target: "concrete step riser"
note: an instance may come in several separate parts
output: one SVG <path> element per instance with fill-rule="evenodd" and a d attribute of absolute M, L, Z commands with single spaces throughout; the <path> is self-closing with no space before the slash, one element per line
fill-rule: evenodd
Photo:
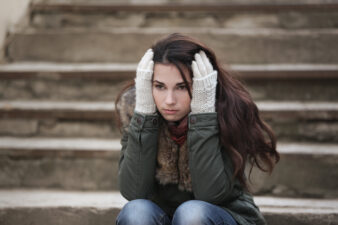
<path fill-rule="evenodd" d="M 118 138 L 120 134 L 113 120 L 103 120 L 99 121 L 87 120 L 74 120 L 52 119 L 25 119 L 13 118 L 9 119 L 3 118 L 0 121 L 0 135 L 3 136 L 28 137 L 86 137 L 109 138 Z M 272 128 L 279 140 L 284 141 L 302 141 L 338 143 L 338 138 L 336 134 L 338 133 L 338 121 L 274 121 L 268 120 L 268 123 Z"/>
<path fill-rule="evenodd" d="M 117 173 L 119 154 L 119 150 L 113 151 L 70 151 L 60 149 L 58 150 L 10 150 L 2 149 L 0 172 L 1 181 L 0 188 L 51 188 L 89 190 L 117 190 L 118 186 Z M 284 153 L 281 150 L 281 161 L 277 165 L 271 176 L 254 169 L 251 177 L 252 181 L 252 189 L 255 194 L 263 194 L 292 197 L 305 197 L 338 198 L 338 182 L 330 179 L 338 175 L 336 168 L 338 164 L 338 158 L 337 149 L 333 146 L 322 147 L 314 145 L 312 153 Z M 331 153 L 321 154 L 321 151 L 331 149 Z"/>
<path fill-rule="evenodd" d="M 247 31 L 209 29 L 203 30 L 179 29 L 172 30 L 164 29 L 127 29 L 113 29 L 110 31 L 93 31 L 83 30 L 77 31 L 73 30 L 65 31 L 31 31 L 24 33 L 11 34 L 10 42 L 7 48 L 7 59 L 11 61 L 44 61 L 67 62 L 137 62 L 144 53 L 145 50 L 156 40 L 173 32 L 182 32 L 195 37 L 199 39 L 216 51 L 220 61 L 228 63 L 250 64 L 279 63 L 336 63 L 338 58 L 338 41 L 337 43 L 338 32 L 334 30 L 300 31 L 265 30 Z"/>
<path fill-rule="evenodd" d="M 275 121 L 267 120 L 267 122 L 271 127 L 279 141 L 297 141 L 302 142 L 306 141 L 315 142 L 327 142 L 338 143 L 338 139 L 337 135 L 338 131 L 338 121 L 304 121 L 300 120 L 288 121 Z"/>
<path fill-rule="evenodd" d="M 2 117 L 0 120 L 0 135 L 3 136 L 28 137 L 86 137 L 109 138 L 119 138 L 120 134 L 113 117 L 109 120 L 78 119 L 74 118 L 66 119 L 58 118 L 23 118 L 10 118 Z M 336 134 L 338 133 L 338 120 L 332 120 L 328 121 L 322 120 L 316 120 L 312 121 L 302 120 L 286 120 L 280 119 L 277 115 L 274 120 L 269 117 L 266 121 L 271 127 L 275 133 L 278 140 L 285 141 L 302 141 L 338 143 L 338 138 Z"/>
<path fill-rule="evenodd" d="M 154 12 L 114 12 L 110 13 L 94 12 L 88 13 L 68 12 L 51 11 L 45 12 L 32 12 L 31 26 L 39 28 L 48 28 L 81 27 L 99 27 L 103 28 L 124 27 L 202 27 L 227 28 L 283 28 L 288 29 L 311 28 L 338 28 L 338 13 L 333 11 L 317 12 L 315 11 L 305 12 L 294 10 L 279 12 L 264 12 L 258 11 L 254 12 L 249 10 L 242 12 Z"/>
<path fill-rule="evenodd" d="M 244 81 L 244 82 L 248 89 L 254 100 L 265 100 L 288 101 L 338 101 L 338 80 L 306 80 L 305 79 L 299 80 L 275 80 L 271 79 L 272 80 Z"/>
<path fill-rule="evenodd" d="M 115 224 L 115 220 L 120 210 L 115 208 L 104 209 L 88 207 L 86 208 L 62 207 L 57 208 L 49 207 L 45 208 L 28 208 L 2 209 L 1 211 L 0 220 L 1 224 L 12 225 L 16 225 L 18 224 L 23 225 L 40 224 L 59 225 L 70 224 L 75 225 L 79 224 L 84 225 L 108 225 Z M 263 213 L 266 220 L 269 225 L 308 225 L 312 224 L 325 225 L 323 224 L 337 225 L 338 217 L 338 213 L 328 214 L 320 214 L 308 212 L 309 213 L 282 213 L 277 212 L 273 213 Z"/>
<path fill-rule="evenodd" d="M 115 208 L 103 209 L 91 207 L 82 208 L 70 207 L 54 207 L 40 208 L 18 208 L 0 209 L 0 223 L 8 225 L 25 225 L 38 224 L 61 225 L 67 224 L 76 225 L 110 225 L 115 224 L 115 219 L 120 211 L 120 208 Z"/>
<path fill-rule="evenodd" d="M 14 118 L 10 119 L 4 118 L 0 118 L 0 135 L 3 136 L 30 137 L 86 137 L 109 138 L 115 138 L 120 136 L 120 134 L 113 119 L 109 120 L 103 120 L 99 121 L 75 119 L 71 120 L 67 119 L 36 119 Z"/>
<path fill-rule="evenodd" d="M 79 190 L 107 190 L 118 189 L 117 178 L 118 158 L 117 154 L 102 158 L 98 157 L 92 158 L 76 157 L 56 157 L 32 156 L 28 158 L 1 156 L 0 175 L 1 179 L 0 184 L 0 188 L 53 188 Z"/>
<path fill-rule="evenodd" d="M 73 79 L 69 80 L 48 78 L 47 73 L 45 78 L 29 79 L 24 79 L 2 80 L 0 83 L 0 100 L 69 100 L 90 101 L 113 101 L 119 92 L 127 82 L 100 80 Z M 301 101 L 305 100 L 316 101 L 338 101 L 338 79 L 330 80 L 286 80 L 282 81 L 276 80 L 268 80 L 244 81 L 255 100 L 297 100 Z"/>
<path fill-rule="evenodd" d="M 7 100 L 62 100 L 97 101 L 114 101 L 119 92 L 126 84 L 126 82 L 122 81 L 91 80 L 81 79 L 54 79 L 46 74 L 46 78 L 36 79 L 26 79 L 4 80 L 0 80 L 0 99 Z"/>
<path fill-rule="evenodd" d="M 265 172 L 264 174 L 255 168 L 252 174 L 252 184 L 254 193 L 263 195 L 267 194 L 272 195 L 294 197 L 331 198 L 338 198 L 338 183 L 329 178 L 338 176 L 338 171 L 336 170 L 338 163 L 338 155 L 323 155 L 285 154 L 281 154 L 281 159 L 270 177 Z"/>

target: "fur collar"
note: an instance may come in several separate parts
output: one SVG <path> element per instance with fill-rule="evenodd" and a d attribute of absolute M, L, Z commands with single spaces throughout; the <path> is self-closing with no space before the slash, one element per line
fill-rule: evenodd
<path fill-rule="evenodd" d="M 181 147 L 170 138 L 170 134 L 166 123 L 162 122 L 159 136 L 158 145 L 158 153 L 157 158 L 158 164 L 156 172 L 156 178 L 160 184 L 178 184 L 178 188 L 183 191 L 192 191 L 190 171 L 189 170 L 188 153 L 189 153 L 186 140 Z"/>

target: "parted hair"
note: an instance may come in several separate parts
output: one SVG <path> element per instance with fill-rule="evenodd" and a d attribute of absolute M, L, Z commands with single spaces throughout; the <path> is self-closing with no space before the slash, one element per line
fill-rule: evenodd
<path fill-rule="evenodd" d="M 250 167 L 250 175 L 253 167 L 257 166 L 260 170 L 271 173 L 276 163 L 279 161 L 280 157 L 276 149 L 276 139 L 272 130 L 260 117 L 259 111 L 251 96 L 242 83 L 227 70 L 222 67 L 217 60 L 214 52 L 205 45 L 196 39 L 182 34 L 175 33 L 167 36 L 156 42 L 152 47 L 154 54 L 153 59 L 154 63 L 171 64 L 175 65 L 181 73 L 182 78 L 188 87 L 189 85 L 183 73 L 184 68 L 188 69 L 191 78 L 193 78 L 193 74 L 191 66 L 195 54 L 204 51 L 209 59 L 214 69 L 218 71 L 216 94 L 216 110 L 219 123 L 219 138 L 224 150 L 231 158 L 234 170 L 233 175 L 233 179 L 238 179 L 243 186 L 249 191 L 250 187 L 245 175 L 246 164 L 249 163 Z M 116 101 L 117 105 L 123 92 L 134 84 L 132 83 L 122 90 Z M 188 89 L 190 97 L 192 97 L 190 88 Z"/>

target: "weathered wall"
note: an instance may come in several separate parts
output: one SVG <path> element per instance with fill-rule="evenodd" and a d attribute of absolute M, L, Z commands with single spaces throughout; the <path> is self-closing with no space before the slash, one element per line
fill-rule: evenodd
<path fill-rule="evenodd" d="M 30 0 L 1 0 L 0 3 L 0 62 L 4 61 L 3 60 L 3 50 L 5 38 L 9 28 L 14 25 L 17 24 L 24 15 L 27 10 Z"/>

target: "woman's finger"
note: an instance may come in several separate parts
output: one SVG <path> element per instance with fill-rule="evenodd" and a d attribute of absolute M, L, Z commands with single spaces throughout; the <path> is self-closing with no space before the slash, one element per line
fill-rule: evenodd
<path fill-rule="evenodd" d="M 148 64 L 146 69 L 149 71 L 153 71 L 153 69 L 154 63 L 152 59 Z"/>
<path fill-rule="evenodd" d="M 196 62 L 194 60 L 192 63 L 192 67 L 194 78 L 201 78 L 202 77 L 199 70 Z"/>
<path fill-rule="evenodd" d="M 195 54 L 195 58 L 199 71 L 201 75 L 202 76 L 206 76 L 207 74 L 206 68 L 200 54 Z"/>
<path fill-rule="evenodd" d="M 145 55 L 144 54 L 143 64 L 142 64 L 144 69 L 146 68 L 149 63 L 153 58 L 153 52 L 151 49 L 147 51 Z"/>
<path fill-rule="evenodd" d="M 209 74 L 213 72 L 213 67 L 209 59 L 204 51 L 201 51 L 200 54 L 206 68 L 207 74 Z"/>
<path fill-rule="evenodd" d="M 153 56 L 153 52 L 152 49 L 148 49 L 142 58 L 139 64 L 138 65 L 138 69 L 146 69 L 148 64 L 151 59 L 152 61 Z"/>

